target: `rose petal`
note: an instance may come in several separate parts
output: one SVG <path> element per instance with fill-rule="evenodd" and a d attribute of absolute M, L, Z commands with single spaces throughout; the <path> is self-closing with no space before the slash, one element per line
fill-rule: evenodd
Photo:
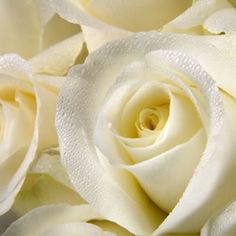
<path fill-rule="evenodd" d="M 198 0 L 188 9 L 182 14 L 176 18 L 171 22 L 164 26 L 164 31 L 173 32 L 190 29 L 194 27 L 201 26 L 204 22 L 207 17 L 216 11 L 221 9 L 224 8 L 231 7 L 227 0 L 207 0 L 209 1 L 202 0 Z"/>
<path fill-rule="evenodd" d="M 67 174 L 65 170 L 61 164 L 59 150 L 55 149 L 48 149 L 41 153 L 37 159 L 33 164 L 31 168 L 30 173 L 41 174 L 46 174 L 48 175 L 60 183 L 64 185 L 73 190 L 73 188 L 71 184 Z"/>
<path fill-rule="evenodd" d="M 178 145 L 174 148 L 169 151 L 165 152 L 150 160 L 128 167 L 126 168 L 134 174 L 143 188 L 151 199 L 162 209 L 167 212 L 171 212 L 181 197 L 189 181 L 193 174 L 194 170 L 198 163 L 203 152 L 205 144 L 205 139 L 203 131 L 199 131 L 196 135 L 192 137 L 189 141 L 183 144 Z"/>
<path fill-rule="evenodd" d="M 55 75 L 60 76 L 60 75 L 64 75 L 72 65 L 74 65 L 77 58 L 82 52 L 84 41 L 82 34 L 83 33 L 80 33 L 76 35 L 63 41 L 47 49 L 46 50 L 30 59 L 29 62 L 31 65 L 32 69 L 34 73 L 42 73 Z"/>
<path fill-rule="evenodd" d="M 191 1 L 187 0 L 178 1 L 178 3 L 170 0 L 161 0 L 157 1 L 153 0 L 135 0 L 127 2 L 122 1 L 92 0 L 85 3 L 82 1 L 80 1 L 84 8 L 88 14 L 94 16 L 103 21 L 115 26 L 126 29 L 130 31 L 142 31 L 160 28 L 163 25 L 173 19 L 180 14 L 191 5 Z"/>
<path fill-rule="evenodd" d="M 63 235 L 72 236 L 84 235 L 89 236 L 116 236 L 116 234 L 109 232 L 104 232 L 103 230 L 96 226 L 91 224 L 85 223 L 70 223 L 66 224 L 63 224 L 55 227 L 40 235 L 45 236 L 53 236 L 51 235 L 65 236 Z"/>
<path fill-rule="evenodd" d="M 17 53 L 25 58 L 29 58 L 35 54 L 39 51 L 39 44 L 38 40 L 40 32 L 39 24 L 39 20 L 37 14 L 37 7 L 35 1 L 21 0 L 23 1 L 13 0 L 2 0 L 0 4 L 0 22 L 1 26 L 0 31 L 0 54 L 9 53 Z"/>
<path fill-rule="evenodd" d="M 94 212 L 94 211 L 90 206 L 86 205 L 75 206 L 63 205 L 52 205 L 50 206 L 44 206 L 36 208 L 13 223 L 2 236 L 9 236 L 13 235 L 24 236 L 38 235 L 38 236 L 42 235 L 52 228 L 58 225 L 63 224 L 74 222 L 85 222 L 97 219 L 101 219 L 100 215 Z"/>
<path fill-rule="evenodd" d="M 74 205 L 82 204 L 86 203 L 79 195 L 70 188 L 69 188 L 52 178 L 46 174 L 36 174 L 28 173 L 24 182 L 24 183 L 16 197 L 12 209 L 16 214 L 17 212 L 18 217 L 24 215 L 29 211 L 37 207 L 45 205 L 54 204 L 59 204 L 65 202 Z"/>
<path fill-rule="evenodd" d="M 80 26 L 76 24 L 72 24 L 54 13 L 54 15 L 49 19 L 47 23 L 41 26 L 40 37 L 40 51 L 42 51 L 67 39 L 81 32 Z M 41 0 L 36 0 L 39 1 Z"/>
<path fill-rule="evenodd" d="M 102 30 L 94 28 L 84 25 L 81 26 L 86 43 L 88 47 L 89 52 L 92 52 L 100 47 L 106 43 L 117 39 L 124 38 L 130 34 L 129 32 L 122 30 L 111 30 L 113 31 Z"/>
<path fill-rule="evenodd" d="M 236 32 L 236 10 L 233 8 L 227 8 L 229 9 L 225 9 L 217 11 L 213 14 L 205 21 L 203 25 L 205 29 L 206 29 L 210 32 L 217 34 L 224 32 L 227 33 L 232 33 Z"/>
<path fill-rule="evenodd" d="M 234 201 L 233 203 L 226 207 L 226 209 L 222 212 L 221 212 L 217 215 L 209 219 L 201 231 L 201 236 L 219 236 L 223 235 L 227 236 L 236 234 L 235 233 L 236 227 L 236 220 L 235 216 L 236 212 L 236 205 Z"/>

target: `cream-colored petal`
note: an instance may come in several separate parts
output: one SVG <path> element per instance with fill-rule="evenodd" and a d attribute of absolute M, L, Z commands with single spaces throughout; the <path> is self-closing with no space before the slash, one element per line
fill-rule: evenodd
<path fill-rule="evenodd" d="M 16 53 L 20 54 L 23 58 L 30 58 L 39 51 L 39 42 L 40 26 L 39 19 L 37 13 L 37 6 L 34 0 L 24 0 L 20 1 L 16 0 L 1 0 L 0 7 L 0 26 L 1 24 L 0 33 L 0 54 L 9 53 Z"/>
<path fill-rule="evenodd" d="M 72 24 L 59 16 L 55 14 L 45 23 L 47 24 L 42 25 L 41 31 L 40 34 L 40 51 L 42 51 L 46 49 L 67 39 L 81 32 L 80 26 L 76 24 Z M 42 0 L 36 0 L 39 2 Z M 48 9 L 50 10 L 49 6 Z M 44 13 L 47 14 L 47 13 L 48 12 Z"/>
<path fill-rule="evenodd" d="M 64 185 L 73 190 L 73 188 L 71 184 L 67 174 L 64 168 L 61 163 L 59 149 L 55 148 L 51 148 L 44 151 L 40 153 L 38 157 L 33 164 L 31 168 L 30 173 L 41 174 L 46 174 L 48 175 L 60 183 Z"/>
<path fill-rule="evenodd" d="M 39 16 L 41 27 L 44 27 L 52 18 L 55 14 L 55 13 L 52 9 L 48 7 L 48 0 L 35 0 L 35 3 L 36 1 Z"/>
<path fill-rule="evenodd" d="M 54 235 L 63 236 L 67 235 L 68 236 L 85 236 L 83 235 L 90 236 L 116 236 L 116 234 L 109 232 L 105 232 L 100 228 L 92 224 L 86 223 L 70 223 L 66 224 L 62 224 L 53 228 L 42 234 L 42 236 L 50 236 Z"/>
<path fill-rule="evenodd" d="M 52 178 L 46 174 L 36 174 L 28 173 L 24 182 L 24 183 L 16 197 L 13 204 L 12 209 L 18 216 L 22 216 L 31 210 L 37 207 L 45 205 L 66 203 L 74 205 L 82 204 L 86 203 L 79 195 L 79 194 L 75 192 L 70 188 L 69 188 Z"/>
<path fill-rule="evenodd" d="M 225 9 L 217 11 L 209 17 L 207 19 L 204 23 L 203 25 L 205 29 L 212 33 L 217 34 L 224 32 L 225 33 L 235 33 L 236 31 L 236 9 L 232 8 L 229 8 Z"/>
<path fill-rule="evenodd" d="M 13 87 L 14 94 L 12 98 L 13 100 L 6 101 L 0 100 L 2 106 L 2 110 L 4 117 L 3 123 L 0 127 L 3 129 L 3 133 L 2 140 L 0 144 L 0 151 L 2 156 L 1 157 L 0 163 L 4 163 L 8 158 L 16 152 L 23 148 L 27 147 L 31 140 L 34 127 L 35 111 L 36 111 L 35 102 L 35 97 L 31 94 L 24 93 L 24 91 L 20 91 Z M 27 128 L 21 125 L 26 123 L 28 124 Z M 22 137 L 22 133 L 24 133 L 24 137 Z M 7 91 L 7 88 L 4 89 Z"/>
<path fill-rule="evenodd" d="M 74 222 L 85 222 L 97 219 L 101 219 L 101 216 L 95 212 L 89 205 L 72 206 L 66 205 L 50 205 L 48 206 L 44 206 L 34 209 L 27 214 L 20 218 L 12 224 L 2 236 L 9 236 L 13 235 L 24 236 L 33 236 L 31 235 L 39 236 L 44 235 L 45 232 L 58 225 Z"/>
<path fill-rule="evenodd" d="M 143 188 L 151 199 L 162 209 L 166 212 L 171 212 L 181 197 L 189 181 L 193 174 L 194 170 L 198 163 L 203 153 L 205 145 L 205 136 L 203 131 L 199 131 L 196 135 L 189 139 L 186 143 L 180 144 L 168 151 L 163 153 L 152 159 L 126 168 L 131 171 L 130 172 L 134 174 Z"/>
<path fill-rule="evenodd" d="M 201 232 L 201 236 L 231 236 L 235 235 L 236 229 L 236 216 L 235 218 L 236 212 L 236 205 L 234 201 L 233 203 L 228 206 L 223 210 L 225 211 L 220 212 L 215 216 L 209 219 L 202 229 Z"/>
<path fill-rule="evenodd" d="M 166 25 L 165 25 L 163 29 L 164 31 L 173 32 L 178 32 L 178 30 L 185 30 L 193 28 L 202 25 L 209 15 L 213 14 L 214 12 L 223 8 L 231 7 L 227 0 L 201 0 L 197 1 L 188 9 L 182 14 Z"/>
<path fill-rule="evenodd" d="M 117 236 L 130 236 L 134 234 L 132 234 L 125 229 L 118 225 L 113 222 L 108 221 L 104 220 L 93 220 L 95 221 L 91 221 L 89 222 L 98 226 L 104 230 L 104 231 L 113 232 L 117 234 Z"/>
<path fill-rule="evenodd" d="M 56 102 L 58 93 L 57 89 L 52 90 L 48 88 L 45 84 L 41 83 L 36 79 L 32 80 L 35 89 L 37 92 L 38 100 L 39 104 L 37 104 L 38 113 L 39 115 L 38 119 L 37 124 L 39 131 L 39 139 L 38 150 L 40 151 L 42 150 L 50 147 L 57 146 L 58 141 L 54 123 L 55 118 L 56 106 Z M 42 77 L 43 78 L 47 81 L 47 76 Z"/>
<path fill-rule="evenodd" d="M 98 28 L 109 28 L 114 30 L 114 28 L 120 28 L 131 31 L 141 31 L 157 29 L 176 17 L 191 6 L 192 1 L 188 0 L 182 0 L 178 3 L 170 0 L 161 0 L 157 1 L 153 0 L 141 1 L 143 0 L 126 2 L 120 1 L 106 1 L 106 0 L 83 2 L 85 1 L 66 0 L 58 1 L 52 0 L 49 4 L 50 7 L 61 16 L 71 22 Z"/>
<path fill-rule="evenodd" d="M 74 65 L 76 60 L 78 57 L 83 51 L 82 48 L 83 50 L 84 41 L 82 33 L 80 33 L 76 35 L 69 38 L 65 40 L 64 41 L 52 46 L 41 53 L 35 56 L 29 60 L 29 62 L 31 66 L 34 73 L 41 73 L 54 75 L 61 76 L 67 73 L 68 69 L 73 65 Z"/>
<path fill-rule="evenodd" d="M 37 74 L 34 74 L 34 80 L 38 82 L 38 83 L 42 85 L 49 90 L 52 91 L 57 94 L 63 84 L 65 80 L 65 77 L 61 76 L 53 76 Z"/>
<path fill-rule="evenodd" d="M 72 23 L 76 24 L 92 26 L 93 27 L 102 29 L 106 28 L 107 29 L 114 29 L 114 27 L 107 24 L 103 22 L 98 20 L 94 17 L 89 15 L 85 12 L 84 11 L 83 7 L 79 1 L 75 0 L 63 0 L 59 1 L 55 0 L 48 1 L 42 0 L 38 0 L 39 2 L 43 2 L 43 6 L 50 9 L 55 13 L 56 13 L 61 17 Z M 48 13 L 46 11 L 46 16 L 41 16 L 46 19 L 47 19 L 47 17 Z"/>
<path fill-rule="evenodd" d="M 105 22 L 120 28 L 126 29 L 130 31 L 143 31 L 157 29 L 173 19 L 184 11 L 191 6 L 192 1 L 188 0 L 182 0 L 177 2 L 169 0 L 145 0 L 147 1 L 139 0 L 122 1 L 106 0 L 92 0 L 90 1 L 79 1 L 82 3 L 85 10 L 88 14 L 97 18 Z"/>
<path fill-rule="evenodd" d="M 118 29 L 116 30 L 112 30 L 110 31 L 98 29 L 84 25 L 81 26 L 84 37 L 90 53 L 97 49 L 106 43 L 107 43 L 113 40 L 124 38 L 130 35 L 131 33 L 127 31 Z"/>
<path fill-rule="evenodd" d="M 222 53 L 225 53 L 226 55 L 231 57 L 233 59 L 236 64 L 236 35 L 234 34 L 226 34 L 228 35 L 223 35 L 220 37 L 206 37 L 206 41 L 207 40 L 212 44 L 218 49 L 222 51 Z"/>

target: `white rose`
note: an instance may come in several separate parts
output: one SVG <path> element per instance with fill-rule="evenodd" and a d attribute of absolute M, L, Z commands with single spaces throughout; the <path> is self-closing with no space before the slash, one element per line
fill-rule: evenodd
<path fill-rule="evenodd" d="M 236 19 L 235 0 L 198 0 L 194 1 L 190 0 L 181 0 L 177 1 L 169 0 L 132 0 L 127 1 L 101 0 L 84 1 L 80 0 L 63 0 L 59 1 L 55 0 L 47 1 L 43 0 L 39 0 L 47 8 L 58 13 L 62 17 L 71 22 L 82 25 L 82 29 L 87 43 L 89 51 L 93 51 L 105 43 L 112 40 L 124 37 L 133 32 L 155 30 L 159 30 L 175 32 L 182 32 L 192 34 L 197 34 L 229 32 L 236 32 Z"/>
<path fill-rule="evenodd" d="M 69 205 L 50 205 L 33 209 L 33 210 L 16 221 L 10 226 L 2 236 L 45 236 L 50 236 L 54 235 L 63 236 L 77 236 L 81 235 L 92 236 L 131 236 L 131 234 L 114 223 L 107 221 L 105 221 L 101 215 L 97 213 L 88 205 L 71 206 Z"/>
<path fill-rule="evenodd" d="M 29 61 L 25 61 L 17 55 L 5 55 L 0 57 L 1 82 L 0 85 L 0 128 L 0 151 L 1 155 L 0 170 L 0 215 L 6 212 L 12 205 L 17 194 L 20 190 L 30 166 L 35 158 L 36 154 L 42 151 L 46 148 L 50 148 L 58 145 L 54 124 L 55 108 L 58 91 L 64 79 L 63 75 L 67 73 L 69 67 L 82 61 L 86 55 L 86 50 L 82 33 L 79 26 L 70 23 L 64 20 L 48 9 L 47 13 L 39 1 L 29 0 L 24 0 L 20 1 L 16 0 L 2 0 L 0 3 L 0 23 L 2 27 L 0 29 L 0 53 L 17 53 Z M 30 204 L 24 207 L 25 200 L 18 198 L 20 204 L 15 207 L 22 212 L 39 202 L 43 202 L 44 198 L 37 198 L 39 193 L 29 195 L 29 191 L 24 195 L 24 199 L 31 200 Z M 31 186 L 33 181 L 26 181 Z M 60 189 L 54 185 L 55 189 Z"/>
<path fill-rule="evenodd" d="M 52 146 L 57 146 L 57 137 L 54 126 L 55 109 L 57 96 L 60 87 L 64 80 L 64 77 L 58 77 L 33 74 L 29 63 L 18 56 L 10 53 L 0 57 L 0 105 L 1 103 L 0 116 L 1 131 L 0 140 L 0 151 L 1 155 L 0 168 L 1 177 L 0 186 L 0 214 L 5 213 L 11 206 L 17 193 L 20 189 L 23 183 L 26 173 L 35 157 L 37 151 L 41 151 Z"/>
<path fill-rule="evenodd" d="M 226 53 L 231 49 L 224 44 L 233 45 L 236 36 L 197 37 L 151 32 L 137 34 L 129 38 L 111 43 L 89 55 L 84 64 L 71 70 L 60 95 L 57 118 L 56 122 L 59 136 L 62 161 L 75 188 L 83 198 L 98 209 L 101 214 L 137 235 L 176 233 L 199 233 L 202 227 L 209 217 L 236 197 L 236 164 L 236 148 L 235 144 L 236 128 L 235 124 L 236 114 L 236 64 L 235 55 Z"/>

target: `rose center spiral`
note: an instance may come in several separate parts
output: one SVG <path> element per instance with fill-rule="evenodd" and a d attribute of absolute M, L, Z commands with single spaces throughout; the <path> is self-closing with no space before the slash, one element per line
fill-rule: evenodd
<path fill-rule="evenodd" d="M 140 129 L 144 130 L 147 129 L 152 131 L 155 130 L 158 124 L 159 120 L 158 114 L 156 110 L 154 109 L 147 108 L 140 112 L 139 119 L 139 124 Z"/>
<path fill-rule="evenodd" d="M 135 123 L 135 124 L 138 134 L 139 137 L 143 137 L 147 135 L 151 135 L 157 133 L 159 133 L 164 126 L 167 119 L 168 115 L 169 106 L 167 104 L 165 105 L 155 107 L 151 107 L 142 109 L 138 115 L 137 119 Z"/>

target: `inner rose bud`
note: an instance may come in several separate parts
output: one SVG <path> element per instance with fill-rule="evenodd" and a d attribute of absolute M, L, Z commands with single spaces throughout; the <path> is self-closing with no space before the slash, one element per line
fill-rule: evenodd
<path fill-rule="evenodd" d="M 138 120 L 137 120 L 135 124 L 137 129 L 138 135 L 140 137 L 144 137 L 147 135 L 151 135 L 156 133 L 160 131 L 163 127 L 165 123 L 166 119 L 166 115 L 168 112 L 168 108 L 170 108 L 166 105 L 164 105 L 160 106 L 151 108 L 146 108 L 142 110 L 139 114 Z"/>

